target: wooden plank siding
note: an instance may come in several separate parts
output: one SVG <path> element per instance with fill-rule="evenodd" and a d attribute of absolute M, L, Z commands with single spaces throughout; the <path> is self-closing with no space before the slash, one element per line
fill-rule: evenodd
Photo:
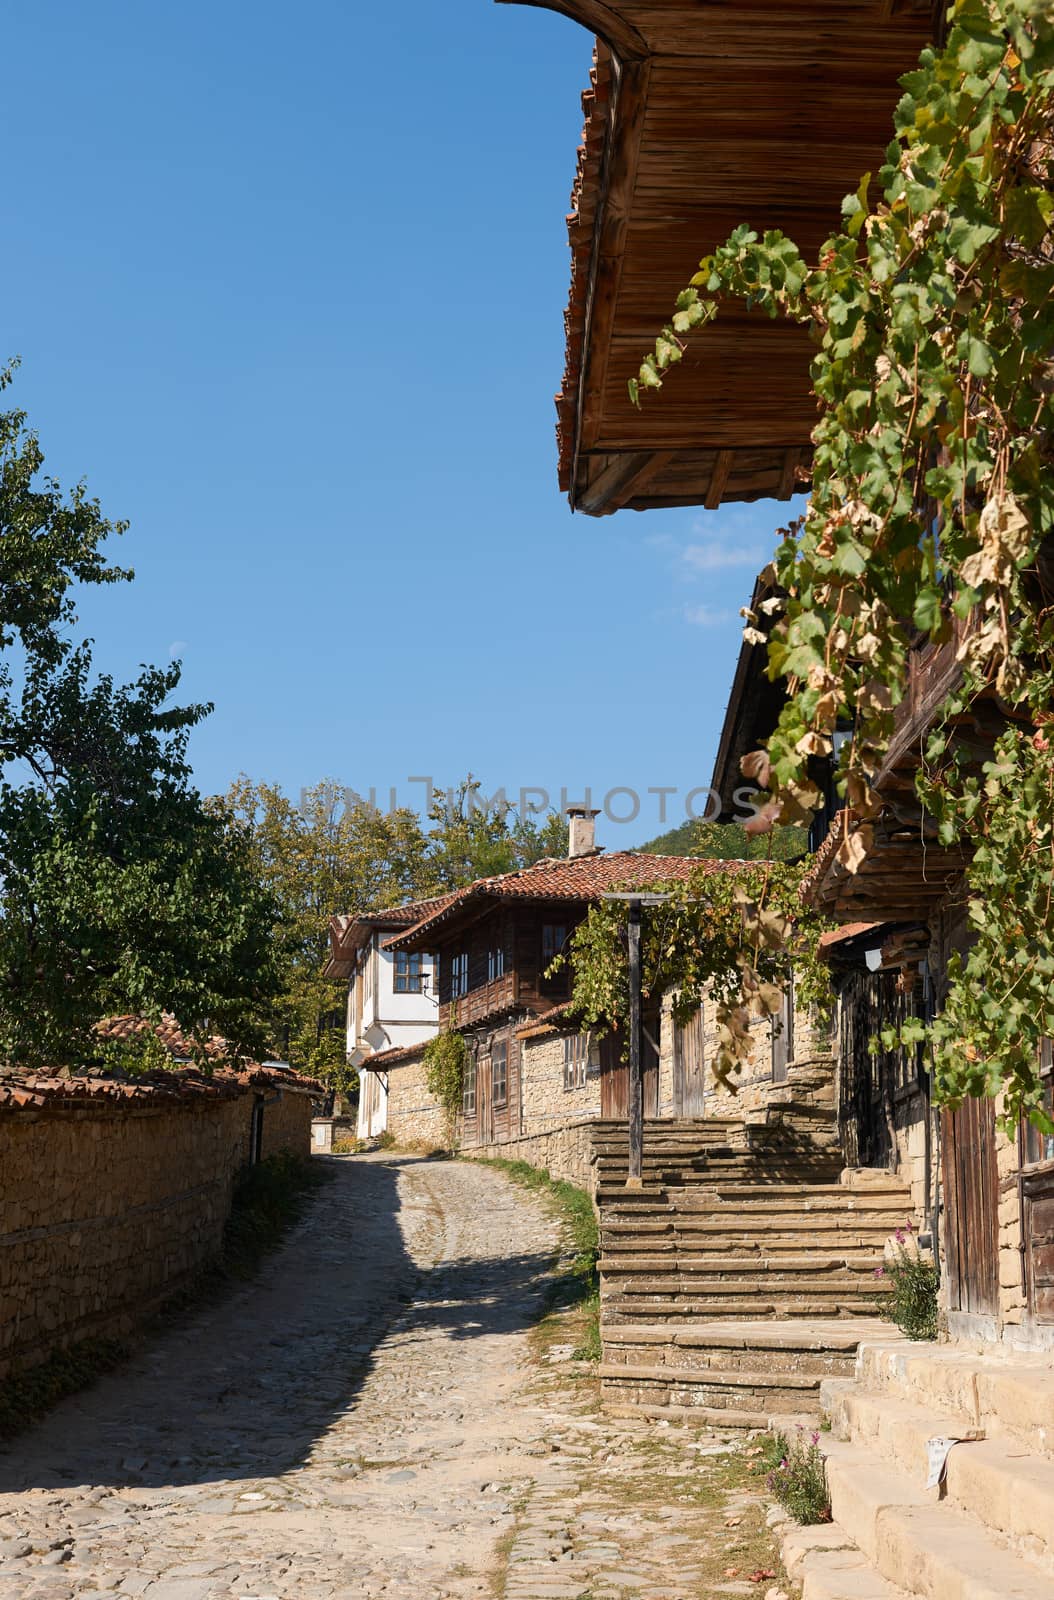
<path fill-rule="evenodd" d="M 524 908 L 500 905 L 462 931 L 454 931 L 436 941 L 439 960 L 439 1027 L 467 1027 L 511 1008 L 540 1013 L 560 1003 L 570 995 L 569 977 L 566 971 L 555 978 L 545 978 L 542 957 L 543 926 L 564 926 L 568 933 L 581 921 L 585 909 L 579 905 L 549 905 L 542 907 L 533 904 Z M 468 955 L 468 990 L 462 996 L 452 997 L 451 987 L 454 959 Z M 500 949 L 506 970 L 499 978 L 490 978 L 490 956 Z"/>
<path fill-rule="evenodd" d="M 510 1021 L 498 1025 L 492 1030 L 470 1039 L 469 1045 L 476 1062 L 476 1110 L 462 1117 L 461 1140 L 465 1147 L 502 1142 L 519 1137 L 522 1130 L 522 1044 L 515 1036 L 516 1021 Z M 493 1066 L 496 1046 L 504 1044 L 506 1051 L 506 1095 L 504 1101 L 495 1098 Z"/>
<path fill-rule="evenodd" d="M 572 258 L 564 383 L 558 401 L 561 485 L 578 508 L 598 516 L 620 509 L 789 496 L 809 459 L 816 414 L 808 372 L 813 349 L 806 329 L 731 305 L 695 339 L 668 381 L 661 401 L 633 410 L 626 387 L 700 259 L 740 225 L 784 229 L 811 259 L 838 224 L 842 198 L 879 166 L 891 133 L 900 75 L 915 64 L 920 48 L 934 36 L 941 7 L 922 0 L 860 0 L 789 7 L 778 0 L 738 0 L 736 5 L 700 5 L 697 0 L 525 0 L 561 11 L 600 35 L 590 89 L 583 98 L 586 120 L 568 224 Z"/>
<path fill-rule="evenodd" d="M 999 1185 L 996 1154 L 994 1102 L 990 1099 L 965 1101 L 958 1110 L 942 1112 L 943 1165 L 945 1196 L 945 1245 L 950 1309 L 982 1317 L 999 1316 L 998 1215 Z"/>

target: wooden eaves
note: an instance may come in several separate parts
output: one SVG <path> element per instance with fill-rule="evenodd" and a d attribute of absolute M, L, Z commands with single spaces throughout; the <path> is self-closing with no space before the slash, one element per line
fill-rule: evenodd
<path fill-rule="evenodd" d="M 842 197 L 879 166 L 890 137 L 899 76 L 913 66 L 921 47 L 935 34 L 940 7 L 927 0 L 857 0 L 853 3 L 738 0 L 498 0 L 536 5 L 566 14 L 598 35 L 591 84 L 583 97 L 585 124 L 568 223 L 572 262 L 564 381 L 557 399 L 560 482 L 573 508 L 589 513 L 791 497 L 808 467 L 816 413 L 808 376 L 812 347 L 805 329 L 730 306 L 696 338 L 660 396 L 634 411 L 626 388 L 698 262 L 744 221 L 756 229 L 783 228 L 810 257 L 838 224 Z"/>

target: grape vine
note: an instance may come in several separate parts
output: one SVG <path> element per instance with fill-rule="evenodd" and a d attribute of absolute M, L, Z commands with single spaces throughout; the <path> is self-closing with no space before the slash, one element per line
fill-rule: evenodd
<path fill-rule="evenodd" d="M 846 800 L 840 858 L 853 871 L 881 802 L 871 785 L 890 743 L 913 649 L 955 641 L 963 679 L 934 720 L 917 786 L 945 845 L 961 839 L 973 850 L 964 887 L 974 946 L 952 962 L 947 1003 L 929 1030 L 937 1098 L 953 1107 L 969 1094 L 1000 1095 L 1003 1126 L 1012 1128 L 1022 1112 L 1050 1130 L 1038 1076 L 1039 1041 L 1054 1034 L 1054 964 L 1050 912 L 1054 880 L 1054 756 L 1046 729 L 1054 702 L 1054 236 L 1054 14 L 1035 0 L 955 0 L 943 49 L 928 48 L 905 79 L 884 167 L 844 201 L 841 224 L 811 265 L 784 233 L 739 227 L 700 267 L 629 388 L 635 404 L 682 358 L 687 336 L 718 315 L 721 297 L 809 325 L 817 347 L 811 371 L 822 414 L 814 432 L 813 478 L 805 517 L 781 533 L 771 572 L 777 591 L 765 619 L 747 613 L 746 639 L 767 644 L 770 677 L 786 680 L 787 695 L 777 730 L 743 767 L 769 795 L 768 822 L 801 823 L 821 804 L 809 759 L 832 758 L 835 728 L 853 729 L 838 758 L 837 781 Z M 983 696 L 1000 706 L 1007 729 L 983 763 L 957 743 L 950 723 Z"/>

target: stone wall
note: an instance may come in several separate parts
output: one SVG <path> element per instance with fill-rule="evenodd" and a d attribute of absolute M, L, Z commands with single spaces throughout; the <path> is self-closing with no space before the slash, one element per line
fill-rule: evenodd
<path fill-rule="evenodd" d="M 601 1112 L 599 1045 L 590 1037 L 586 1082 L 580 1088 L 564 1089 L 565 1042 L 562 1034 L 546 1033 L 535 1037 L 521 1037 L 522 1109 L 522 1127 L 525 1135 L 547 1134 L 568 1124 L 598 1118 Z"/>
<path fill-rule="evenodd" d="M 708 1117 L 741 1117 L 750 1122 L 784 1122 L 800 1124 L 803 1131 L 823 1142 L 834 1136 L 835 1080 L 835 1059 L 831 1028 L 805 1007 L 795 1007 L 792 1046 L 785 1082 L 773 1082 L 773 1024 L 762 1021 L 755 1026 L 755 1054 L 735 1080 L 735 1091 L 718 1085 L 709 1069 L 718 1048 L 716 1004 L 708 997 L 703 1004 L 703 1034 L 707 1076 L 704 1114 Z"/>
<path fill-rule="evenodd" d="M 422 1052 L 390 1066 L 388 1075 L 387 1130 L 397 1145 L 442 1147 L 450 1145 L 450 1134 L 444 1109 L 428 1088 Z"/>
<path fill-rule="evenodd" d="M 124 1333 L 218 1251 L 229 1209 L 233 1175 L 248 1155 L 247 1096 L 152 1108 L 116 1106 L 0 1117 L 0 1372 L 45 1356 L 55 1347 L 89 1335 Z"/>
<path fill-rule="evenodd" d="M 205 1088 L 198 1091 L 116 1096 L 36 1096 L 36 1103 L 0 1109 L 0 1374 L 45 1358 L 54 1349 L 86 1337 L 125 1334 L 218 1254 L 229 1210 L 234 1173 L 250 1158 L 254 1094 L 245 1088 Z M 264 1093 L 261 1154 L 310 1154 L 311 1101 L 308 1093 L 269 1087 Z"/>
<path fill-rule="evenodd" d="M 263 1121 L 261 1151 L 262 1158 L 284 1153 L 306 1157 L 311 1151 L 312 1102 L 308 1093 L 283 1087 L 263 1093 Z M 245 1095 L 240 1102 L 247 1125 L 251 1117 L 251 1097 Z"/>
<path fill-rule="evenodd" d="M 592 1121 L 584 1121 L 490 1145 L 478 1146 L 464 1153 L 472 1158 L 497 1158 L 513 1161 L 523 1161 L 536 1168 L 546 1170 L 552 1178 L 567 1181 L 595 1196 L 596 1172 L 592 1157 Z"/>

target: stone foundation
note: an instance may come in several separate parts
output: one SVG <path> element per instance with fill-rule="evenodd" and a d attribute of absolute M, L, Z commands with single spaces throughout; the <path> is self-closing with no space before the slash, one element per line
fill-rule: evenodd
<path fill-rule="evenodd" d="M 596 1175 L 597 1169 L 593 1160 L 593 1122 L 583 1121 L 547 1131 L 489 1145 L 475 1147 L 466 1154 L 472 1157 L 493 1158 L 525 1162 L 536 1168 L 546 1170 L 553 1179 L 567 1181 L 595 1196 Z"/>

